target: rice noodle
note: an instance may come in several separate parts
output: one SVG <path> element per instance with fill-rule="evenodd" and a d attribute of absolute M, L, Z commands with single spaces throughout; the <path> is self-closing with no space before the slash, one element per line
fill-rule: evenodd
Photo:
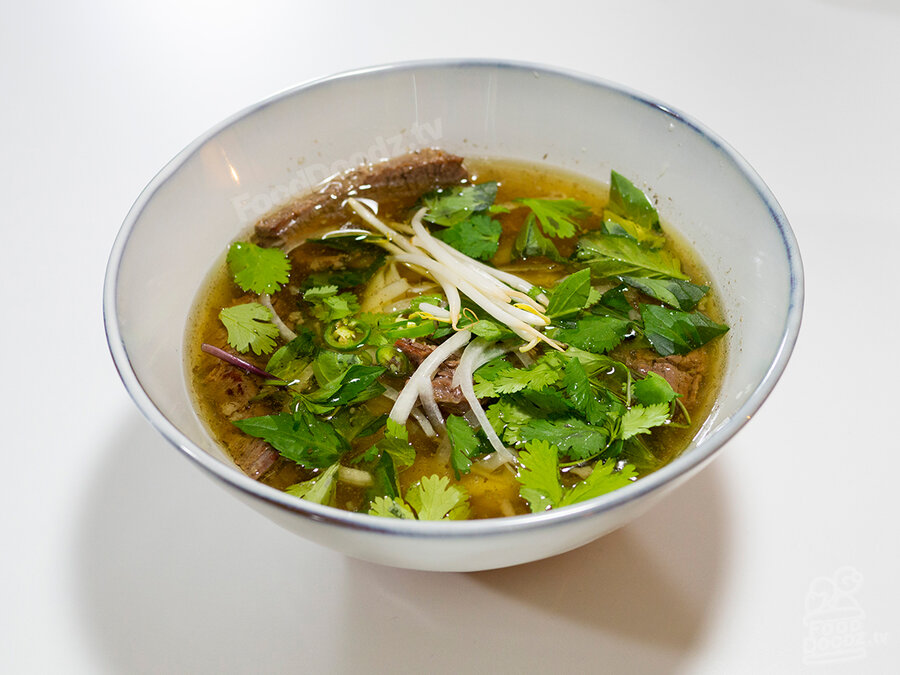
<path fill-rule="evenodd" d="M 472 336 L 471 332 L 462 330 L 457 332 L 440 345 L 426 357 L 407 381 L 397 398 L 389 416 L 395 423 L 404 424 L 408 418 L 422 390 L 422 381 L 431 388 L 431 378 L 441 364 L 454 352 L 468 343 Z"/>

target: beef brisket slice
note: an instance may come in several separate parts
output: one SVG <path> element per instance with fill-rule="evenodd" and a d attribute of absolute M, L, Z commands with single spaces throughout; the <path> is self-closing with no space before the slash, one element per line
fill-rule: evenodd
<path fill-rule="evenodd" d="M 463 158 L 435 149 L 427 148 L 377 163 L 364 166 L 336 177 L 312 193 L 299 197 L 264 217 L 256 225 L 256 236 L 262 245 L 277 245 L 290 238 L 291 234 L 320 216 L 324 217 L 326 227 L 329 219 L 334 219 L 334 225 L 339 225 L 341 218 L 340 209 L 345 199 L 351 196 L 367 197 L 378 200 L 389 197 L 393 200 L 408 200 L 410 207 L 415 199 L 431 189 L 457 184 L 469 176 L 462 164 Z"/>

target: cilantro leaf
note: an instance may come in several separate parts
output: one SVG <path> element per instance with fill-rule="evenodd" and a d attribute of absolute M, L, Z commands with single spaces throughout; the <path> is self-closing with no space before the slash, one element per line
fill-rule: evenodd
<path fill-rule="evenodd" d="M 485 211 L 492 205 L 496 197 L 498 186 L 497 182 L 487 182 L 483 183 L 439 190 L 424 196 L 423 201 L 428 209 L 424 216 L 424 220 L 435 224 L 449 227 L 468 219 L 471 215 Z"/>
<path fill-rule="evenodd" d="M 658 230 L 660 229 L 658 212 L 644 193 L 629 180 L 613 170 L 611 173 L 609 201 L 606 208 L 616 214 L 643 226 Z"/>
<path fill-rule="evenodd" d="M 377 444 L 378 449 L 383 451 L 389 455 L 397 468 L 405 468 L 411 466 L 415 459 L 416 454 L 415 450 L 408 440 L 408 431 L 405 425 L 400 424 L 389 418 L 386 423 L 384 439 Z"/>
<path fill-rule="evenodd" d="M 502 230 L 501 223 L 484 214 L 475 214 L 464 220 L 455 224 L 448 228 L 434 233 L 435 236 L 464 254 L 472 258 L 485 261 L 491 259 L 497 251 Z"/>
<path fill-rule="evenodd" d="M 527 388 L 537 390 L 554 383 L 560 378 L 561 373 L 546 362 L 539 361 L 528 368 L 516 368 L 508 364 L 503 368 L 491 374 L 491 380 L 486 380 L 483 374 L 475 373 L 475 392 L 477 397 L 487 397 L 514 393 Z"/>
<path fill-rule="evenodd" d="M 559 453 L 577 460 L 586 459 L 601 453 L 606 449 L 609 438 L 609 432 L 603 427 L 590 424 L 577 417 L 572 416 L 559 419 L 531 419 L 522 426 L 519 431 L 519 437 L 527 441 L 542 440 L 557 447 Z"/>
<path fill-rule="evenodd" d="M 219 314 L 219 318 L 227 329 L 229 345 L 241 352 L 251 350 L 257 355 L 270 353 L 276 346 L 275 338 L 279 333 L 278 329 L 271 321 L 271 313 L 269 309 L 259 303 L 251 302 L 222 309 Z"/>
<path fill-rule="evenodd" d="M 502 397 L 486 409 L 486 415 L 491 425 L 507 444 L 514 444 L 523 441 L 520 435 L 521 427 L 533 418 L 533 414 L 517 397 Z"/>
<path fill-rule="evenodd" d="M 728 327 L 713 321 L 699 312 L 688 313 L 655 305 L 641 304 L 640 309 L 646 337 L 656 352 L 663 356 L 675 354 L 685 354 L 705 344 L 712 339 L 726 332 Z"/>
<path fill-rule="evenodd" d="M 573 325 L 561 328 L 555 333 L 554 338 L 583 350 L 599 354 L 605 353 L 616 347 L 627 336 L 631 329 L 629 321 L 612 317 L 600 316 L 587 316 L 577 321 Z"/>
<path fill-rule="evenodd" d="M 545 312 L 548 317 L 555 318 L 566 316 L 577 312 L 584 308 L 587 303 L 591 289 L 591 276 L 590 269 L 584 268 L 562 280 L 557 286 L 552 289 L 549 295 L 549 303 Z"/>
<path fill-rule="evenodd" d="M 620 276 L 621 280 L 626 284 L 676 309 L 684 311 L 691 311 L 709 290 L 709 286 L 701 286 L 682 279 L 655 279 L 642 277 Z"/>
<path fill-rule="evenodd" d="M 624 413 L 620 419 L 620 438 L 626 440 L 637 434 L 650 433 L 650 428 L 665 424 L 669 418 L 670 408 L 667 403 L 658 403 L 646 406 L 634 405 Z"/>
<path fill-rule="evenodd" d="M 563 497 L 563 491 L 559 478 L 559 469 L 558 450 L 547 442 L 542 440 L 534 440 L 527 444 L 525 450 L 519 452 L 518 457 L 521 467 L 518 477 L 520 484 L 520 496 L 528 502 L 530 508 L 533 513 L 541 512 L 558 505 Z"/>
<path fill-rule="evenodd" d="M 616 470 L 617 462 L 608 459 L 605 463 L 598 462 L 594 467 L 590 475 L 586 479 L 567 490 L 558 506 L 566 506 L 603 495 L 625 486 L 632 482 L 637 476 L 634 466 L 627 464 L 620 470 Z"/>
<path fill-rule="evenodd" d="M 657 277 L 688 279 L 681 271 L 680 261 L 665 250 L 654 250 L 643 247 L 634 240 L 623 237 L 606 235 L 598 231 L 593 231 L 578 240 L 575 258 L 589 265 L 594 276 L 600 278 L 626 274 Z"/>
<path fill-rule="evenodd" d="M 468 514 L 468 495 L 465 489 L 457 485 L 450 486 L 447 476 L 432 475 L 421 479 L 407 490 L 406 497 L 406 502 L 414 509 L 419 520 L 465 519 Z"/>
<path fill-rule="evenodd" d="M 330 505 L 333 499 L 337 481 L 337 477 L 339 469 L 339 463 L 334 463 L 321 474 L 309 480 L 289 486 L 285 490 L 288 494 L 320 504 L 326 505 Z"/>
<path fill-rule="evenodd" d="M 244 290 L 259 294 L 276 292 L 288 281 L 290 270 L 290 262 L 285 252 L 278 248 L 263 248 L 248 242 L 234 242 L 229 249 L 226 260 L 236 284 Z"/>
<path fill-rule="evenodd" d="M 358 312 L 360 307 L 356 295 L 350 292 L 339 293 L 336 285 L 314 287 L 305 291 L 303 298 L 312 305 L 311 312 L 319 321 L 329 322 L 344 318 Z"/>
<path fill-rule="evenodd" d="M 336 462 L 349 448 L 347 441 L 339 435 L 333 426 L 302 411 L 296 415 L 285 413 L 236 420 L 232 423 L 246 434 L 254 437 L 261 438 L 270 444 L 283 456 L 302 466 L 310 468 L 325 468 Z"/>
<path fill-rule="evenodd" d="M 679 396 L 674 390 L 665 378 L 650 370 L 645 377 L 634 382 L 632 391 L 635 399 L 641 404 L 648 405 L 666 403 L 670 402 Z"/>
<path fill-rule="evenodd" d="M 402 519 L 416 519 L 414 514 L 407 504 L 403 500 L 396 497 L 377 496 L 371 503 L 368 513 L 375 516 L 390 517 Z"/>
<path fill-rule="evenodd" d="M 529 213 L 512 247 L 512 255 L 516 258 L 527 258 L 537 256 L 544 256 L 555 261 L 562 261 L 563 259 L 554 243 L 541 232 L 533 213 Z"/>
<path fill-rule="evenodd" d="M 515 200 L 529 208 L 539 221 L 544 233 L 550 237 L 567 238 L 574 236 L 579 227 L 576 221 L 584 218 L 590 214 L 590 208 L 581 201 L 573 199 L 552 199 L 522 198 Z"/>
<path fill-rule="evenodd" d="M 527 501 L 532 512 L 539 512 L 552 508 L 566 506 L 602 495 L 624 486 L 631 482 L 637 475 L 634 466 L 626 465 L 620 470 L 616 470 L 617 462 L 610 460 L 596 464 L 587 479 L 569 488 L 565 488 L 561 485 L 557 449 L 545 441 L 533 441 L 526 446 L 526 450 L 519 452 L 519 459 L 522 466 L 518 478 L 520 485 L 520 496 Z"/>

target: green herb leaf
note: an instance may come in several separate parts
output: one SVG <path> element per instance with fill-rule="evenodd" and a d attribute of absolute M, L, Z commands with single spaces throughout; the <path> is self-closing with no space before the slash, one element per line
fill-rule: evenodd
<path fill-rule="evenodd" d="M 604 219 L 602 227 L 604 233 L 615 236 L 622 236 L 630 238 L 645 246 L 655 249 L 663 247 L 666 242 L 665 235 L 649 227 L 644 227 L 607 209 L 604 212 Z"/>
<path fill-rule="evenodd" d="M 573 199 L 549 199 L 523 198 L 515 200 L 528 207 L 537 218 L 546 235 L 559 238 L 568 238 L 574 236 L 579 228 L 577 221 L 583 219 L 590 214 L 590 208 L 581 201 Z"/>
<path fill-rule="evenodd" d="M 685 354 L 705 344 L 712 339 L 726 332 L 728 327 L 713 321 L 699 312 L 688 313 L 655 305 L 641 304 L 640 309 L 646 337 L 656 352 L 663 356 L 675 354 Z"/>
<path fill-rule="evenodd" d="M 598 354 L 602 354 L 611 350 L 619 344 L 631 330 L 629 321 L 612 317 L 600 316 L 585 316 L 570 326 L 558 329 L 554 336 L 558 340 L 584 350 Z"/>
<path fill-rule="evenodd" d="M 472 258 L 485 261 L 491 259 L 497 251 L 502 230 L 501 224 L 484 214 L 476 214 L 444 230 L 435 232 L 435 236 L 464 254 Z"/>
<path fill-rule="evenodd" d="M 565 366 L 565 372 L 562 384 L 565 388 L 568 397 L 572 402 L 576 410 L 582 414 L 592 424 L 597 424 L 604 416 L 604 410 L 597 398 L 595 397 L 585 369 L 581 362 L 576 358 L 571 358 Z"/>
<path fill-rule="evenodd" d="M 450 462 L 457 478 L 462 474 L 469 473 L 472 463 L 471 459 L 481 454 L 481 445 L 475 431 L 463 417 L 453 415 L 449 415 L 446 421 L 446 427 L 451 446 Z"/>
<path fill-rule="evenodd" d="M 403 500 L 396 497 L 391 497 L 377 496 L 371 503 L 368 511 L 369 515 L 416 520 L 415 515 L 409 507 Z"/>
<path fill-rule="evenodd" d="M 383 264 L 387 255 L 382 251 L 378 250 L 361 260 L 372 260 L 368 263 L 345 269 L 331 271 L 315 272 L 306 277 L 300 287 L 306 289 L 321 287 L 334 286 L 338 288 L 351 288 L 365 284 Z"/>
<path fill-rule="evenodd" d="M 491 374 L 492 380 L 487 380 L 481 372 L 476 372 L 474 379 L 476 396 L 480 398 L 514 393 L 529 388 L 536 390 L 554 383 L 561 377 L 561 373 L 549 364 L 539 361 L 528 368 L 516 368 L 508 364 L 503 368 Z"/>
<path fill-rule="evenodd" d="M 656 209 L 646 195 L 629 180 L 613 170 L 611 174 L 609 203 L 606 208 L 614 213 L 643 226 L 659 230 L 659 217 Z"/>
<path fill-rule="evenodd" d="M 516 258 L 526 258 L 538 256 L 544 256 L 555 261 L 562 261 L 563 259 L 553 242 L 541 232 L 533 213 L 529 213 L 512 247 L 512 255 Z"/>
<path fill-rule="evenodd" d="M 449 484 L 449 478 L 432 475 L 421 479 L 407 490 L 406 501 L 415 511 L 419 520 L 465 519 L 468 514 L 467 492 L 461 486 Z"/>
<path fill-rule="evenodd" d="M 545 441 L 535 440 L 527 444 L 525 450 L 519 452 L 518 456 L 521 467 L 518 477 L 520 484 L 520 496 L 527 501 L 532 512 L 537 513 L 557 506 L 562 499 L 563 491 L 559 478 L 559 467 L 558 450 Z"/>
<path fill-rule="evenodd" d="M 491 319 L 480 319 L 471 323 L 467 323 L 462 319 L 458 324 L 459 328 L 467 330 L 480 337 L 490 342 L 494 342 L 506 339 L 515 335 L 507 327 Z"/>
<path fill-rule="evenodd" d="M 637 434 L 649 433 L 652 427 L 663 425 L 669 419 L 670 409 L 668 403 L 659 403 L 646 406 L 634 405 L 623 414 L 620 421 L 620 438 L 626 440 Z"/>
<path fill-rule="evenodd" d="M 668 277 L 682 279 L 689 278 L 681 272 L 680 261 L 664 250 L 654 250 L 643 248 L 636 242 L 628 238 L 606 235 L 596 231 L 587 234 L 578 241 L 575 256 L 577 260 L 588 263 L 595 278 L 602 278 L 620 275 L 638 275 L 648 277 Z"/>
<path fill-rule="evenodd" d="M 662 404 L 667 404 L 679 396 L 674 390 L 665 378 L 650 370 L 644 378 L 634 382 L 632 391 L 635 399 L 641 404 L 645 405 Z"/>
<path fill-rule="evenodd" d="M 300 400 L 313 412 L 322 413 L 339 406 L 361 403 L 384 393 L 384 387 L 376 380 L 387 370 L 379 366 L 352 365 L 343 374 L 339 380 L 333 380 L 323 387 L 311 394 L 300 396 Z"/>
<path fill-rule="evenodd" d="M 331 505 L 336 487 L 339 464 L 335 463 L 329 467 L 321 474 L 309 480 L 289 486 L 285 490 L 288 494 L 320 504 L 327 505 Z"/>
<path fill-rule="evenodd" d="M 608 460 L 604 463 L 597 462 L 588 478 L 569 489 L 560 501 L 559 506 L 566 506 L 603 495 L 625 486 L 632 482 L 637 476 L 634 466 L 627 464 L 620 470 L 616 470 L 616 461 Z"/>
<path fill-rule="evenodd" d="M 285 252 L 278 248 L 263 248 L 248 242 L 235 242 L 230 246 L 226 259 L 236 284 L 246 291 L 261 294 L 265 293 L 270 294 L 279 290 L 283 284 L 287 283 L 290 271 L 290 263 Z"/>
<path fill-rule="evenodd" d="M 684 311 L 691 311 L 710 289 L 707 285 L 700 286 L 681 279 L 655 279 L 643 277 L 622 276 L 621 280 L 627 285 L 637 289 L 654 298 L 676 309 Z"/>
<path fill-rule="evenodd" d="M 256 301 L 221 309 L 219 317 L 227 330 L 229 345 L 241 352 L 251 350 L 257 355 L 269 353 L 276 347 L 275 339 L 279 334 L 278 328 L 271 322 L 271 311 Z"/>
<path fill-rule="evenodd" d="M 542 440 L 557 447 L 559 453 L 576 460 L 586 459 L 599 454 L 605 450 L 609 440 L 609 433 L 605 428 L 590 424 L 577 417 L 572 416 L 559 419 L 532 419 L 522 425 L 519 431 L 519 437 L 527 441 Z"/>
<path fill-rule="evenodd" d="M 296 379 L 302 370 L 308 366 L 310 357 L 316 356 L 317 348 L 314 341 L 315 337 L 313 331 L 301 326 L 297 330 L 297 337 L 274 352 L 267 363 L 265 370 L 274 376 L 283 380 L 288 381 Z"/>
<path fill-rule="evenodd" d="M 584 268 L 562 280 L 557 286 L 552 289 L 549 295 L 549 303 L 545 314 L 551 318 L 557 318 L 567 316 L 578 312 L 587 304 L 591 289 L 591 276 L 590 269 Z"/>
<path fill-rule="evenodd" d="M 305 291 L 303 298 L 311 304 L 311 312 L 319 321 L 330 322 L 352 315 L 360 309 L 357 296 L 350 292 L 338 293 L 338 287 L 334 285 L 314 287 Z"/>
<path fill-rule="evenodd" d="M 237 420 L 232 423 L 247 435 L 263 439 L 271 445 L 283 456 L 305 467 L 312 468 L 325 468 L 336 462 L 349 448 L 347 441 L 339 435 L 332 425 L 302 411 L 297 415 L 283 413 Z"/>
<path fill-rule="evenodd" d="M 365 406 L 342 407 L 329 419 L 339 434 L 349 442 L 372 435 L 384 427 L 388 418 L 386 414 L 377 415 Z"/>
<path fill-rule="evenodd" d="M 378 448 L 389 455 L 398 469 L 406 468 L 412 465 L 416 455 L 415 450 L 409 442 L 408 437 L 408 431 L 406 427 L 388 418 L 386 424 L 384 439 L 377 444 Z"/>
<path fill-rule="evenodd" d="M 492 181 L 473 185 L 439 190 L 424 196 L 423 201 L 428 208 L 423 220 L 439 225 L 450 227 L 467 219 L 474 214 L 487 210 L 493 203 L 497 193 L 498 184 Z"/>

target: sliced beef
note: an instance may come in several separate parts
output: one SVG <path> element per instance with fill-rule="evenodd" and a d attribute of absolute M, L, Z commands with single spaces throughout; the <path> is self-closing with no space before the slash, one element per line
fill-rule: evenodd
<path fill-rule="evenodd" d="M 432 385 L 436 402 L 449 413 L 462 413 L 468 409 L 468 405 L 459 386 L 453 386 L 452 381 L 460 360 L 451 357 L 439 366 L 432 379 Z M 417 366 L 429 355 L 435 350 L 435 346 L 405 338 L 401 338 L 395 342 L 395 346 L 407 355 L 411 362 Z"/>
<path fill-rule="evenodd" d="M 242 447 L 232 448 L 234 461 L 244 473 L 252 478 L 257 479 L 269 471 L 279 457 L 278 453 L 270 444 L 259 438 L 248 437 Z"/>
<path fill-rule="evenodd" d="M 232 418 L 236 412 L 244 410 L 252 398 L 258 394 L 260 389 L 259 377 L 248 373 L 228 363 L 219 362 L 210 370 L 205 379 L 205 386 L 210 390 L 210 397 L 216 400 L 227 400 L 222 406 L 221 412 L 228 418 Z"/>
<path fill-rule="evenodd" d="M 625 360 L 628 366 L 642 375 L 651 371 L 663 377 L 677 393 L 681 394 L 684 405 L 690 410 L 697 403 L 705 373 L 708 365 L 706 353 L 702 350 L 695 350 L 685 355 L 674 355 L 663 357 L 648 349 L 631 350 Z"/>
<path fill-rule="evenodd" d="M 409 206 L 425 192 L 432 189 L 457 184 L 469 176 L 462 164 L 463 158 L 435 149 L 428 148 L 356 169 L 337 177 L 323 186 L 317 191 L 298 198 L 261 219 L 256 225 L 256 237 L 262 245 L 278 245 L 289 239 L 291 234 L 320 216 L 333 220 L 338 226 L 347 216 L 340 213 L 342 203 L 350 196 L 407 201 Z"/>
<path fill-rule="evenodd" d="M 267 413 L 258 403 L 250 402 L 259 392 L 261 387 L 260 378 L 227 363 L 222 362 L 216 364 L 205 377 L 205 386 L 218 392 L 213 396 L 225 398 L 226 402 L 220 405 L 222 415 L 232 420 Z M 231 455 L 239 468 L 250 477 L 257 479 L 268 471 L 279 457 L 278 452 L 262 439 L 248 437 L 241 438 L 239 442 L 230 444 Z"/>

